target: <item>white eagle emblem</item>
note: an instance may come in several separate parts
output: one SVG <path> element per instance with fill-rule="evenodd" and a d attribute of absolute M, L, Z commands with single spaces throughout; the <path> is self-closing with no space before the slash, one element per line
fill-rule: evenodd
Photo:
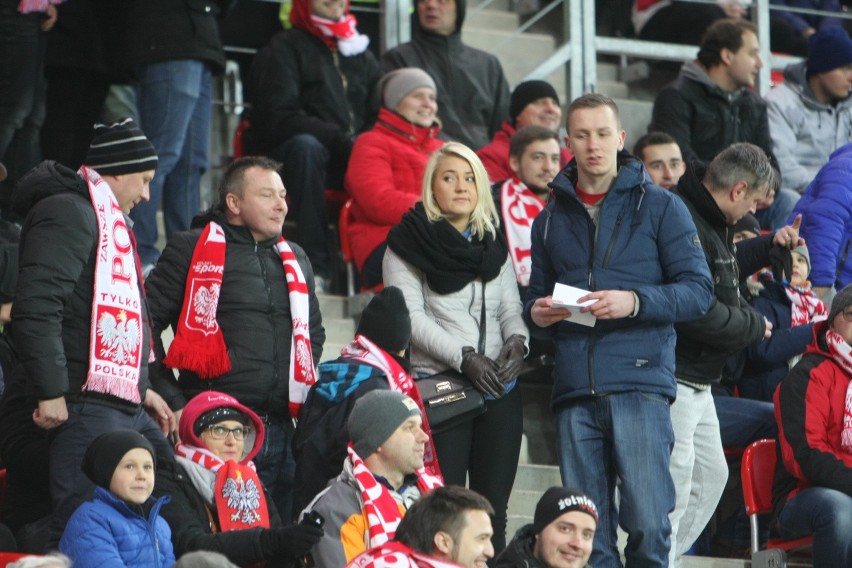
<path fill-rule="evenodd" d="M 97 323 L 97 333 L 101 340 L 100 356 L 108 359 L 117 364 L 135 364 L 136 354 L 139 348 L 140 328 L 138 319 L 128 319 L 126 311 L 122 310 L 115 316 L 108 312 L 103 312 Z"/>
<path fill-rule="evenodd" d="M 257 511 L 260 506 L 260 492 L 258 487 L 253 479 L 243 480 L 241 472 L 237 471 L 237 478 L 228 478 L 226 481 L 222 490 L 222 494 L 227 500 L 227 504 L 228 508 L 236 511 L 230 517 L 231 521 L 238 522 L 245 524 L 251 524 L 260 521 L 261 517 Z"/>
<path fill-rule="evenodd" d="M 218 283 L 211 283 L 210 287 L 200 286 L 195 293 L 192 302 L 194 314 L 193 318 L 196 323 L 207 329 L 213 329 L 217 326 L 216 317 L 216 310 L 218 302 L 221 285 Z"/>
<path fill-rule="evenodd" d="M 295 346 L 296 350 L 296 354 L 295 354 L 298 367 L 306 372 L 312 367 L 313 363 L 311 355 L 305 340 L 300 337 L 297 341 Z"/>

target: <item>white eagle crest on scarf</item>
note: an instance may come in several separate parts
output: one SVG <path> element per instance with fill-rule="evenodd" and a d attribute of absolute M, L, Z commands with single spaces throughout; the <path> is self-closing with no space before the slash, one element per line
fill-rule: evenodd
<path fill-rule="evenodd" d="M 231 521 L 249 524 L 259 521 L 261 518 L 257 511 L 260 506 L 260 491 L 254 480 L 250 478 L 245 482 L 240 472 L 237 472 L 237 478 L 228 478 L 222 490 L 222 494 L 227 500 L 227 507 L 236 511 L 231 516 Z"/>
<path fill-rule="evenodd" d="M 208 287 L 200 286 L 195 293 L 192 303 L 195 314 L 194 321 L 208 329 L 213 329 L 216 325 L 216 312 L 221 286 L 219 283 L 213 283 Z"/>
<path fill-rule="evenodd" d="M 100 355 L 117 364 L 124 364 L 133 360 L 139 343 L 140 329 L 138 320 L 127 317 L 126 311 L 121 310 L 116 317 L 108 312 L 103 312 L 97 323 L 97 332 L 101 339 L 102 345 Z"/>

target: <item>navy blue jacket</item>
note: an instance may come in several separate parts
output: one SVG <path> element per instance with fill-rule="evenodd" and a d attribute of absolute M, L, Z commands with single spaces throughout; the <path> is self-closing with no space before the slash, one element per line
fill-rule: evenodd
<path fill-rule="evenodd" d="M 673 399 L 675 395 L 675 322 L 693 320 L 703 315 L 711 304 L 713 285 L 693 221 L 683 202 L 675 195 L 651 183 L 640 161 L 623 151 L 619 156 L 619 172 L 606 197 L 601 202 L 598 232 L 575 191 L 577 177 L 576 160 L 572 160 L 551 184 L 554 196 L 532 226 L 532 267 L 530 288 L 524 316 L 533 335 L 551 334 L 556 344 L 556 361 L 553 397 L 554 408 L 568 399 L 602 393 L 636 391 L 659 393 Z M 542 330 L 531 321 L 530 310 L 536 299 L 551 295 L 556 282 L 590 290 L 633 290 L 641 301 L 637 317 L 597 322 L 592 329 L 565 320 Z"/>
<path fill-rule="evenodd" d="M 776 387 L 789 372 L 788 360 L 796 355 L 802 354 L 813 339 L 813 323 L 803 325 L 791 328 L 791 304 L 782 285 L 772 280 L 761 279 L 764 287 L 759 296 L 753 299 L 752 306 L 771 322 L 773 326 L 771 337 L 747 349 L 743 378 L 739 384 L 740 396 L 771 402 Z"/>

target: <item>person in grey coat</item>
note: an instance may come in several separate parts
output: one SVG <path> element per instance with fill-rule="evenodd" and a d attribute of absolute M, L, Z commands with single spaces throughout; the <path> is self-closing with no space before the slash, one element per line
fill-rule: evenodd
<path fill-rule="evenodd" d="M 448 143 L 431 156 L 424 175 L 422 201 L 402 217 L 402 222 L 391 230 L 383 264 L 384 284 L 401 288 L 412 319 L 411 350 L 412 375 L 422 377 L 451 369 L 462 373 L 485 397 L 486 413 L 438 432 L 433 426 L 433 439 L 445 484 L 463 485 L 469 476 L 470 488 L 484 495 L 495 508 L 493 545 L 496 553 L 505 547 L 506 511 L 518 461 L 522 429 L 522 409 L 517 377 L 528 349 L 528 331 L 521 314 L 521 304 L 505 238 L 498 228 L 499 222 L 483 164 L 472 150 L 458 143 Z"/>

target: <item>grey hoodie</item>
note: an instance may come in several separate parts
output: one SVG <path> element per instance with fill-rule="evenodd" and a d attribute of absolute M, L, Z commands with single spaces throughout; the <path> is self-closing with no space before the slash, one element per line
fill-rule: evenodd
<path fill-rule="evenodd" d="M 773 88 L 766 97 L 771 136 L 782 176 L 782 188 L 789 189 L 802 193 L 836 149 L 852 140 L 852 98 L 848 97 L 833 105 L 820 103 L 807 83 L 805 61 L 787 66 L 784 75 L 784 82 Z"/>

